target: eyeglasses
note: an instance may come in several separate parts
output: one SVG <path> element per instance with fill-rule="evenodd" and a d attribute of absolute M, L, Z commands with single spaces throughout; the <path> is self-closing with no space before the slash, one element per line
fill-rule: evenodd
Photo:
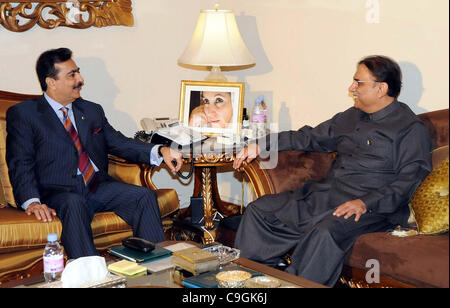
<path fill-rule="evenodd" d="M 352 84 L 354 84 L 356 81 L 357 86 L 355 87 L 359 87 L 361 83 L 367 83 L 372 82 L 376 83 L 380 81 L 374 80 L 376 81 L 369 80 L 365 81 L 367 80 L 358 80 L 354 79 Z"/>

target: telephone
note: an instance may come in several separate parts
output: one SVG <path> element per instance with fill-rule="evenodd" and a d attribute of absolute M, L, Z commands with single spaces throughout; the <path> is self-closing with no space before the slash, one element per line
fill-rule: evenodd
<path fill-rule="evenodd" d="M 145 142 L 151 142 L 157 144 L 162 144 L 170 147 L 174 142 L 180 148 L 189 145 L 192 153 L 194 143 L 201 141 L 207 138 L 207 137 L 196 131 L 182 125 L 180 121 L 168 118 L 156 118 L 152 119 L 148 118 L 143 118 L 140 123 L 144 130 L 136 133 L 135 138 Z M 191 159 L 190 169 L 187 175 L 183 175 L 180 171 L 177 172 L 179 177 L 184 179 L 188 179 L 192 176 L 194 167 L 194 159 Z"/>
<path fill-rule="evenodd" d="M 184 126 L 177 120 L 166 118 L 156 118 L 152 119 L 148 118 L 143 118 L 141 121 L 141 125 L 146 133 L 151 135 L 156 133 L 157 134 L 172 141 L 181 146 L 184 146 L 201 141 L 207 138 L 207 137 L 196 131 Z"/>
<path fill-rule="evenodd" d="M 162 117 L 164 118 L 143 118 L 141 121 L 141 125 L 144 130 L 149 134 L 160 129 L 179 125 L 179 121 L 175 119 L 171 119 L 167 117 Z"/>

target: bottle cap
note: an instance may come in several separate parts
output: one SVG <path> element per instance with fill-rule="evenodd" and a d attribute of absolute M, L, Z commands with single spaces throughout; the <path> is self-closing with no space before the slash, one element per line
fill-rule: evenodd
<path fill-rule="evenodd" d="M 47 241 L 52 242 L 57 241 L 58 238 L 57 234 L 53 233 L 49 233 L 51 234 L 48 234 L 47 239 Z"/>

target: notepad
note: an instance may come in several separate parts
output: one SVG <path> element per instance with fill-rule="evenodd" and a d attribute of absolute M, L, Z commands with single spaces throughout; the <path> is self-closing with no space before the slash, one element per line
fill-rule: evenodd
<path fill-rule="evenodd" d="M 122 260 L 108 265 L 108 270 L 116 274 L 121 275 L 128 277 L 134 277 L 142 275 L 145 275 L 147 271 L 147 268 L 143 266 L 138 265 L 137 263 L 126 260 Z"/>

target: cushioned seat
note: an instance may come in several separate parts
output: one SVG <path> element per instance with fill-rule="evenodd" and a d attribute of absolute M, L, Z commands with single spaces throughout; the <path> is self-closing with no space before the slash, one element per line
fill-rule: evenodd
<path fill-rule="evenodd" d="M 405 237 L 400 237 L 394 236 L 389 233 L 370 233 L 360 236 L 357 240 L 353 248 L 352 253 L 348 255 L 345 264 L 351 267 L 363 270 L 367 270 L 366 263 L 369 257 L 379 262 L 380 275 L 393 278 L 404 283 L 418 287 L 442 287 L 449 286 L 449 239 L 448 235 L 420 235 Z"/>
<path fill-rule="evenodd" d="M 5 152 L 6 126 L 5 115 L 8 108 L 18 102 L 36 97 L 22 94 L 0 91 L 0 278 L 4 278 L 29 269 L 40 262 L 48 233 L 57 233 L 60 238 L 62 227 L 58 218 L 50 223 L 44 223 L 37 221 L 34 215 L 28 217 L 24 211 L 14 208 L 15 204 L 5 159 Z M 120 158 L 109 156 L 109 174 L 116 179 L 128 183 L 140 186 L 148 187 L 156 191 L 161 215 L 162 218 L 168 217 L 179 209 L 179 200 L 176 191 L 172 189 L 157 189 L 151 179 L 153 169 L 148 165 L 130 163 Z M 117 215 L 112 212 L 96 213 L 91 224 L 96 248 L 100 251 L 121 243 L 122 239 L 132 235 L 131 227 Z"/>
<path fill-rule="evenodd" d="M 21 251 L 25 249 L 39 248 L 45 246 L 48 233 L 57 233 L 59 238 L 63 227 L 60 221 L 57 217 L 51 223 L 44 223 L 37 221 L 34 215 L 28 216 L 21 211 L 13 208 L 7 208 L 1 210 L 0 221 L 0 233 L 2 236 L 0 239 L 0 253 L 17 251 Z M 95 236 L 101 236 L 106 234 L 130 231 L 131 229 L 129 225 L 119 217 L 112 212 L 96 213 L 91 225 Z"/>
<path fill-rule="evenodd" d="M 48 233 L 57 233 L 59 238 L 63 227 L 60 221 L 57 217 L 51 223 L 44 223 L 37 221 L 34 215 L 28 216 L 22 211 L 15 208 L 3 208 L 0 213 L 0 253 L 18 251 L 26 249 L 45 247 Z M 130 226 L 121 218 L 112 212 L 96 213 L 91 224 L 94 236 L 99 237 L 113 233 L 117 233 L 131 231 Z M 168 200 L 173 200 L 173 195 L 177 193 L 171 189 L 157 190 L 158 200 L 162 209 L 166 209 L 170 207 L 167 203 Z"/>

